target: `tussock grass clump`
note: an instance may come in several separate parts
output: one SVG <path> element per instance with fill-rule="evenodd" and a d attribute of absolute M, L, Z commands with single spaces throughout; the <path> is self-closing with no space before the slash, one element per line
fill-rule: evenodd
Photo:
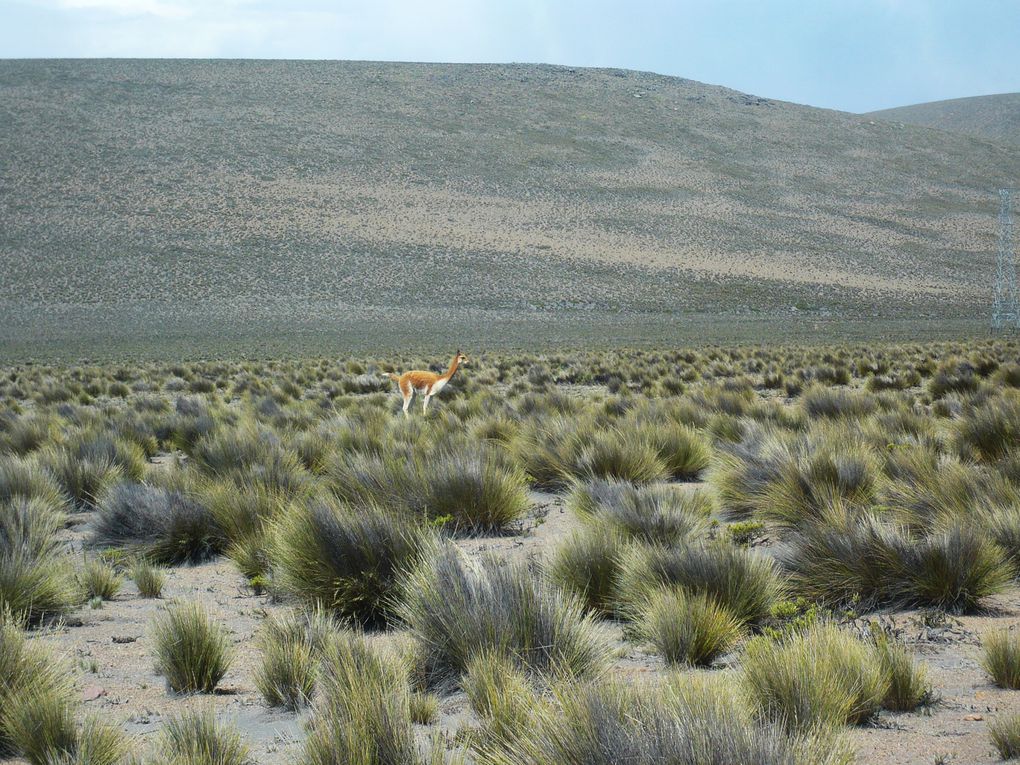
<path fill-rule="evenodd" d="M 917 663 L 906 646 L 894 639 L 872 622 L 872 632 L 882 672 L 888 680 L 888 689 L 881 705 L 886 709 L 901 712 L 911 711 L 934 701 L 933 690 L 929 679 L 926 665 Z"/>
<path fill-rule="evenodd" d="M 704 535 L 708 529 L 708 518 L 712 509 L 712 501 L 706 493 L 687 490 L 680 486 L 655 484 L 646 486 L 636 486 L 628 482 L 598 480 L 574 486 L 568 502 L 581 516 L 592 515 L 597 522 L 604 522 L 625 536 L 646 542 L 676 543 Z"/>
<path fill-rule="evenodd" d="M 431 750 L 423 751 L 416 741 L 412 720 L 411 702 L 405 665 L 398 659 L 370 646 L 364 638 L 356 634 L 347 634 L 327 643 L 324 653 L 319 694 L 314 707 L 315 713 L 308 727 L 308 735 L 298 762 L 302 765 L 370 765 L 374 763 L 393 765 L 439 765 L 444 762 L 441 743 L 434 745 Z"/>
<path fill-rule="evenodd" d="M 197 439 L 189 452 L 197 468 L 206 475 L 233 479 L 241 485 L 256 481 L 269 488 L 287 493 L 301 492 L 310 477 L 296 454 L 285 448 L 280 438 L 273 432 L 247 419 L 236 426 L 222 426 Z"/>
<path fill-rule="evenodd" d="M 390 619 L 397 577 L 412 566 L 430 537 L 426 528 L 402 515 L 372 506 L 351 507 L 320 499 L 306 506 L 295 506 L 280 519 L 273 535 L 271 555 L 280 586 L 311 606 L 320 606 L 365 626 L 384 626 Z"/>
<path fill-rule="evenodd" d="M 322 609 L 303 612 L 288 612 L 282 615 L 269 615 L 258 637 L 258 645 L 262 653 L 261 662 L 255 673 L 255 684 L 269 705 L 295 710 L 310 702 L 315 686 L 319 662 L 323 648 L 330 637 L 342 629 L 342 625 Z"/>
<path fill-rule="evenodd" d="M 651 444 L 638 431 L 613 429 L 594 432 L 586 437 L 576 440 L 574 450 L 566 467 L 568 474 L 578 480 L 613 479 L 641 483 L 662 480 L 668 477 L 669 473 L 666 463 L 660 456 L 659 450 Z"/>
<path fill-rule="evenodd" d="M 48 615 L 56 615 L 65 612 L 76 599 L 76 595 L 70 563 L 63 544 L 56 538 L 56 533 L 63 523 L 64 515 L 53 510 L 51 505 L 38 498 L 25 499 L 20 496 L 9 502 L 0 502 L 0 610 L 23 615 L 33 624 Z"/>
<path fill-rule="evenodd" d="M 590 617 L 585 615 L 579 600 L 550 586 L 517 563 L 500 564 L 491 560 L 481 563 L 468 559 L 453 543 L 442 543 L 404 579 L 398 614 L 420 646 L 424 676 L 430 685 L 455 683 L 475 656 L 486 650 L 508 656 L 533 671 L 559 671 L 582 676 L 602 670 L 608 654 L 608 645 Z"/>
<path fill-rule="evenodd" d="M 985 598 L 1002 590 L 1009 581 L 1009 568 L 1001 551 L 977 524 L 953 523 L 933 533 L 916 537 L 901 528 L 866 514 L 858 517 L 806 526 L 790 540 L 780 557 L 798 592 L 837 605 L 857 600 L 865 609 L 882 605 L 927 606 L 955 612 L 969 612 L 977 609 Z"/>
<path fill-rule="evenodd" d="M 743 634 L 742 624 L 711 597 L 705 594 L 688 594 L 680 590 L 665 589 L 653 593 L 635 617 L 636 632 L 642 638 L 650 642 L 669 664 L 708 666 L 718 657 L 728 652 Z"/>
<path fill-rule="evenodd" d="M 510 742 L 519 737 L 519 732 L 525 729 L 532 709 L 536 702 L 535 696 L 524 673 L 504 655 L 483 651 L 469 661 L 462 683 L 472 709 L 484 723 L 473 741 L 473 748 L 484 757 L 496 754 Z"/>
<path fill-rule="evenodd" d="M 843 389 L 838 389 L 813 386 L 803 392 L 800 398 L 800 404 L 806 414 L 812 418 L 841 419 L 861 419 L 876 410 L 876 400 L 870 395 Z"/>
<path fill-rule="evenodd" d="M 502 530 L 521 518 L 529 508 L 524 473 L 509 463 L 495 447 L 484 447 L 472 450 L 464 446 L 447 446 L 425 454 L 348 455 L 330 469 L 334 493 L 343 500 L 353 503 L 373 504 L 423 518 L 440 519 L 453 528 L 473 532 Z"/>
<path fill-rule="evenodd" d="M 973 454 L 979 461 L 991 463 L 1004 458 L 1010 450 L 1020 445 L 1020 398 L 1016 394 L 1008 396 L 1004 395 L 989 400 L 964 416 L 956 423 L 956 437 L 958 450 L 965 455 Z"/>
<path fill-rule="evenodd" d="M 962 361 L 951 361 L 941 365 L 929 381 L 928 390 L 930 395 L 933 400 L 941 399 L 951 393 L 971 393 L 977 391 L 980 386 L 980 380 L 975 373 L 975 369 L 970 363 Z"/>
<path fill-rule="evenodd" d="M 717 604 L 724 607 L 743 624 L 754 626 L 764 622 L 784 593 L 784 586 L 778 570 L 771 560 L 753 551 L 724 543 L 714 543 L 675 547 L 656 545 L 632 548 L 623 559 L 619 581 L 619 597 L 625 602 L 638 605 L 657 588 L 679 588 L 691 594 L 705 594 L 714 599 Z"/>
<path fill-rule="evenodd" d="M 98 596 L 103 600 L 112 600 L 122 587 L 123 578 L 115 568 L 100 560 L 90 560 L 75 573 L 85 601 Z"/>
<path fill-rule="evenodd" d="M 108 457 L 100 456 L 93 459 L 83 459 L 65 450 L 57 449 L 47 449 L 40 453 L 40 459 L 48 471 L 54 476 L 65 495 L 70 498 L 75 508 L 80 510 L 93 508 L 108 488 L 123 479 L 123 470 Z"/>
<path fill-rule="evenodd" d="M 56 423 L 52 417 L 42 414 L 25 414 L 6 421 L 0 420 L 0 454 L 26 455 L 40 448 L 56 437 L 57 432 Z"/>
<path fill-rule="evenodd" d="M 594 431 L 594 426 L 586 420 L 579 421 L 577 417 L 556 414 L 544 417 L 525 420 L 509 443 L 509 450 L 515 461 L 525 472 L 535 485 L 541 488 L 555 489 L 569 485 L 570 465 L 576 442 L 587 440 Z"/>
<path fill-rule="evenodd" d="M 1003 760 L 1008 760 L 1020 758 L 1020 715 L 999 716 L 989 724 L 989 736 L 993 745 Z"/>
<path fill-rule="evenodd" d="M 26 500 L 38 500 L 54 511 L 65 510 L 67 499 L 52 476 L 37 460 L 4 455 L 0 455 L 0 504 L 12 502 L 17 499 Z"/>
<path fill-rule="evenodd" d="M 171 717 L 165 722 L 157 748 L 160 753 L 156 761 L 157 765 L 250 765 L 253 761 L 249 748 L 236 728 L 231 725 L 217 721 L 215 714 L 211 709 L 201 710 L 189 710 Z"/>
<path fill-rule="evenodd" d="M 888 692 L 889 681 L 876 658 L 873 647 L 832 624 L 819 623 L 780 642 L 763 636 L 751 640 L 747 645 L 742 663 L 744 687 L 765 717 L 785 726 L 792 731 L 807 731 L 817 726 L 857 724 L 872 718 L 878 711 Z"/>
<path fill-rule="evenodd" d="M 141 596 L 147 598 L 160 598 L 166 581 L 166 573 L 160 568 L 143 558 L 136 560 L 132 566 L 130 575 L 138 589 Z"/>
<path fill-rule="evenodd" d="M 92 534 L 92 544 L 104 547 L 127 547 L 158 563 L 200 562 L 219 553 L 225 545 L 225 538 L 209 509 L 189 492 L 182 489 L 172 489 L 136 483 L 121 483 L 114 487 L 100 503 Z"/>
<path fill-rule="evenodd" d="M 999 687 L 1010 689 L 1020 689 L 1020 636 L 1004 629 L 988 633 L 982 641 L 982 649 L 981 666 Z"/>
<path fill-rule="evenodd" d="M 120 729 L 101 721 L 95 716 L 89 716 L 81 727 L 74 720 L 74 709 L 69 700 L 71 694 L 54 686 L 30 684 L 6 705 L 0 715 L 0 723 L 8 733 L 16 751 L 32 765 L 113 765 L 124 762 L 130 747 Z"/>
<path fill-rule="evenodd" d="M 952 612 L 971 612 L 979 608 L 984 599 L 1003 590 L 1009 582 L 1009 567 L 1000 549 L 975 525 L 960 521 L 923 538 L 911 551 L 905 566 L 912 598 L 915 602 Z"/>
<path fill-rule="evenodd" d="M 156 670 L 165 677 L 169 687 L 179 693 L 202 692 L 212 692 L 226 672 L 231 661 L 231 651 L 225 630 L 219 625 L 212 621 L 203 605 L 197 602 L 184 602 L 171 605 L 164 612 L 153 619 L 150 629 L 155 647 Z"/>
<path fill-rule="evenodd" d="M 551 581 L 579 599 L 588 610 L 598 615 L 611 615 L 617 608 L 617 583 L 625 542 L 622 536 L 608 525 L 597 523 L 574 532 L 558 545 L 552 557 L 548 572 Z"/>
<path fill-rule="evenodd" d="M 779 464 L 777 475 L 769 482 L 763 494 L 760 508 L 762 515 L 778 523 L 795 528 L 807 521 L 820 518 L 834 503 L 847 503 L 864 507 L 873 501 L 876 493 L 878 472 L 877 460 L 867 447 L 853 443 L 835 433 L 819 439 L 807 439 L 796 453 L 791 454 Z"/>
<path fill-rule="evenodd" d="M 22 624 L 6 609 L 0 609 L 0 757 L 13 754 L 17 751 L 16 741 L 22 712 L 16 712 L 18 719 L 12 719 L 13 726 L 8 723 L 5 710 L 12 710 L 33 691 L 61 698 L 70 694 L 69 675 L 65 667 L 38 643 L 29 643 L 22 628 Z"/>
<path fill-rule="evenodd" d="M 225 551 L 241 572 L 250 579 L 267 575 L 270 567 L 269 532 L 273 522 L 293 502 L 308 502 L 312 496 L 303 492 L 293 496 L 256 482 L 240 485 L 228 480 L 209 479 L 200 485 L 199 494 L 212 516 L 227 541 Z"/>
<path fill-rule="evenodd" d="M 681 423 L 667 421 L 663 423 L 647 423 L 639 427 L 638 432 L 656 451 L 660 459 L 664 462 L 669 477 L 681 480 L 693 480 L 699 477 L 709 464 L 712 452 L 710 443 L 703 435 L 693 428 Z"/>
<path fill-rule="evenodd" d="M 75 711 L 70 701 L 70 694 L 63 690 L 51 687 L 28 686 L 0 712 L 3 727 L 7 730 L 16 750 L 32 765 L 115 765 L 126 762 L 130 747 L 124 735 L 119 729 L 100 721 L 96 716 L 89 716 L 81 727 L 75 722 Z"/>
<path fill-rule="evenodd" d="M 493 765 L 559 765 L 563 763 L 674 763 L 678 765 L 701 765 L 708 763 L 847 765 L 855 759 L 845 742 L 830 733 L 815 732 L 801 736 L 791 737 L 774 725 L 760 723 L 727 683 L 679 680 L 659 689 L 653 686 L 631 687 L 618 682 L 573 682 L 555 686 L 552 702 L 535 703 L 526 725 L 513 733 L 513 737 L 489 753 L 484 761 Z"/>

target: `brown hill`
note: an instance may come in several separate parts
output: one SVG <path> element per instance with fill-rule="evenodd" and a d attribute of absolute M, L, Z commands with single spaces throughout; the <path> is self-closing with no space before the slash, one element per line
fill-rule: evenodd
<path fill-rule="evenodd" d="M 865 116 L 962 133 L 1002 143 L 1020 145 L 1020 93 L 999 94 L 924 103 L 872 112 Z"/>
<path fill-rule="evenodd" d="M 616 326 L 625 340 L 672 338 L 674 326 L 738 324 L 756 340 L 755 321 L 782 329 L 791 316 L 845 322 L 972 316 L 988 301 L 995 242 L 996 187 L 1016 182 L 1020 169 L 1016 150 L 971 137 L 764 99 L 693 81 L 636 72 L 525 65 L 451 65 L 343 62 L 339 61 L 0 61 L 0 252 L 6 275 L 0 283 L 0 355 L 25 355 L 53 346 L 74 354 L 103 348 L 141 350 L 175 341 L 186 352 L 377 344 L 414 345 L 450 336 L 488 343 L 581 342 L 617 337 L 598 328 Z"/>

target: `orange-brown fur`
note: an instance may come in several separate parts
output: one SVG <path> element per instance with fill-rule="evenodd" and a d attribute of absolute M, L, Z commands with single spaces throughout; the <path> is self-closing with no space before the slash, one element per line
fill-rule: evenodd
<path fill-rule="evenodd" d="M 413 370 L 399 374 L 389 374 L 391 378 L 396 381 L 403 399 L 403 413 L 407 415 L 412 398 L 416 392 L 421 393 L 423 397 L 423 413 L 427 412 L 428 403 L 432 396 L 437 394 L 453 376 L 461 365 L 467 363 L 467 357 L 458 350 L 452 360 L 446 373 L 442 375 L 429 371 L 419 370 Z"/>

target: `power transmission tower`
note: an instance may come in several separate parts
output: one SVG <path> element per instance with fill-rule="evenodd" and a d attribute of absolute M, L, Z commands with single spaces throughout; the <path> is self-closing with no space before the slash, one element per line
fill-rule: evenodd
<path fill-rule="evenodd" d="M 1013 247 L 1013 225 L 1011 203 L 1011 189 L 1000 189 L 1001 200 L 1000 215 L 1000 237 L 997 258 L 997 268 L 992 317 L 992 330 L 997 332 L 1020 329 L 1020 305 L 1018 301 L 1017 281 Z"/>

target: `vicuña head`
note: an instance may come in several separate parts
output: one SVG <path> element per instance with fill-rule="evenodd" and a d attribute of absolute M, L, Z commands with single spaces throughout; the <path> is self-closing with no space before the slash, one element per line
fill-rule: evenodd
<path fill-rule="evenodd" d="M 428 403 L 432 396 L 438 393 L 454 375 L 460 366 L 468 362 L 468 357 L 459 350 L 454 356 L 445 374 L 439 375 L 431 371 L 417 370 L 409 371 L 399 375 L 390 373 L 390 377 L 396 381 L 403 399 L 403 412 L 407 417 L 412 398 L 416 392 L 423 395 L 423 414 L 427 412 Z"/>

